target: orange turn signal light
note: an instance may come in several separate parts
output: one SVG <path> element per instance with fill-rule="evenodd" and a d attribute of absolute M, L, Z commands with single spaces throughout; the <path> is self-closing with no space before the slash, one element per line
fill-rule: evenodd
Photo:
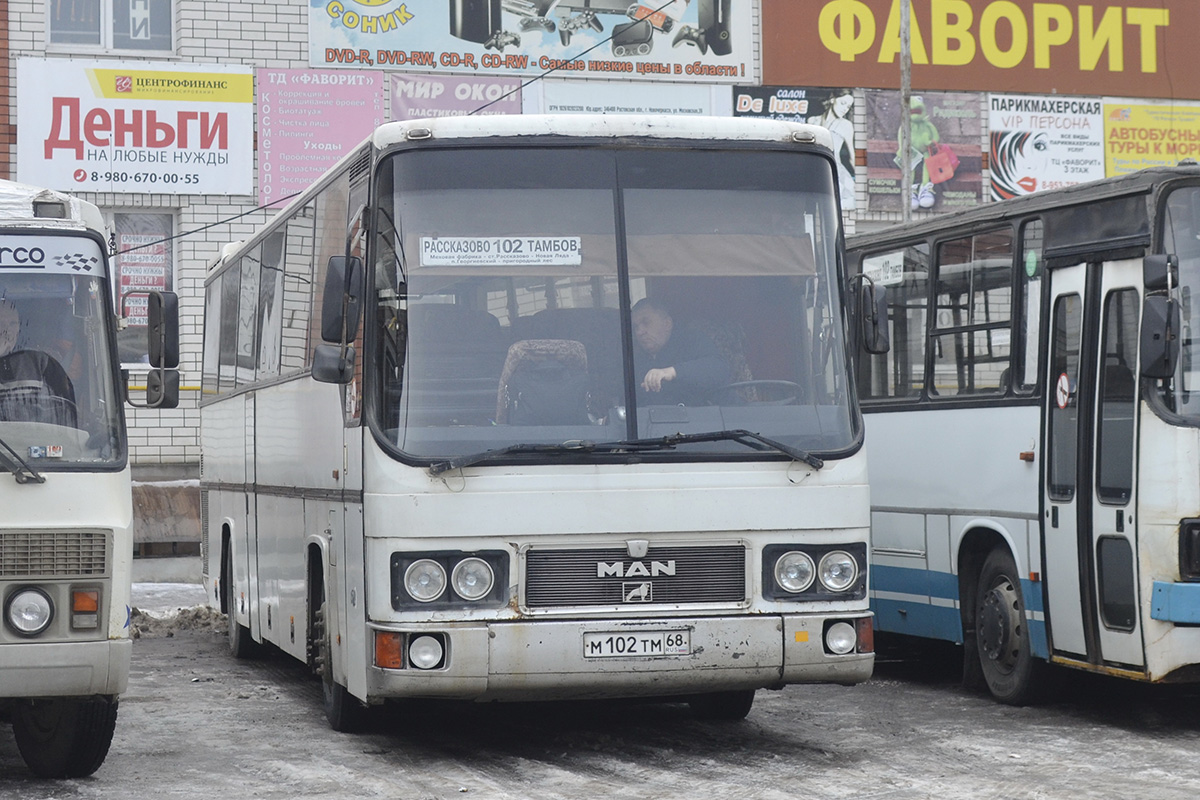
<path fill-rule="evenodd" d="M 869 617 L 864 618 L 856 619 L 857 653 L 874 653 L 874 642 L 873 619 Z"/>
<path fill-rule="evenodd" d="M 99 603 L 99 590 L 72 590 L 72 611 L 75 613 L 98 613 Z"/>
<path fill-rule="evenodd" d="M 375 631 L 375 666 L 387 669 L 402 669 L 404 665 L 403 660 L 403 635 L 399 633 L 386 631 Z"/>

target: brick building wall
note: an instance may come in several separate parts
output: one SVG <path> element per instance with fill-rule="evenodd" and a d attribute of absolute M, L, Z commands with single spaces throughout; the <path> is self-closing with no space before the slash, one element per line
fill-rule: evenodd
<path fill-rule="evenodd" d="M 203 318 L 203 284 L 207 269 L 224 244 L 248 237 L 270 215 L 259 212 L 174 240 L 174 287 L 180 301 L 181 397 L 178 409 L 160 410 L 126 408 L 131 459 L 137 473 L 147 477 L 195 477 L 199 462 L 199 395 Z M 308 5 L 304 0 L 258 0 L 253 4 L 213 1 L 177 0 L 175 6 L 175 57 L 149 56 L 151 60 L 183 63 L 234 64 L 255 68 L 298 68 L 307 67 Z M 4 117 L 0 121 L 0 174 L 16 179 L 16 60 L 23 57 L 68 58 L 72 54 L 46 46 L 47 2 L 29 0 L 1 1 L 6 57 L 1 61 Z M 256 208 L 257 196 L 134 194 L 77 193 L 107 211 L 149 210 L 173 213 L 175 234 L 186 234 Z M 84 59 L 138 60 L 128 51 L 106 55 L 81 54 Z M 131 385 L 141 384 L 135 373 Z"/>

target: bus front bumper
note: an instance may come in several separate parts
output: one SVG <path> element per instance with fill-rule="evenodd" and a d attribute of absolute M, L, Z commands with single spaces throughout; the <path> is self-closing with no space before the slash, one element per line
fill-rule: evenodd
<path fill-rule="evenodd" d="M 123 693 L 127 689 L 132 643 L 128 638 L 100 641 L 49 643 L 23 642 L 0 645 L 0 698 L 114 695 Z"/>
<path fill-rule="evenodd" d="M 671 618 L 636 621 L 612 620 L 511 622 L 404 625 L 373 625 L 369 639 L 400 632 L 405 654 L 400 668 L 368 668 L 367 700 L 397 697 L 435 697 L 480 700 L 519 700 L 686 695 L 707 692 L 780 687 L 792 683 L 835 683 L 849 685 L 866 681 L 872 673 L 874 654 L 855 649 L 844 655 L 835 655 L 826 648 L 824 632 L 831 623 L 869 620 L 870 613 L 834 613 L 828 614 Z M 426 670 L 413 665 L 408 648 L 426 635 L 443 645 L 443 661 Z M 647 653 L 629 655 L 630 649 Z"/>

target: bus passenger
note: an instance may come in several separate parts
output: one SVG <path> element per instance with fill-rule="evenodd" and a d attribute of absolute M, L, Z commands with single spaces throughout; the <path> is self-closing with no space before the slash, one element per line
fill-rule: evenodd
<path fill-rule="evenodd" d="M 663 303 L 645 297 L 633 306 L 631 319 L 635 344 L 635 375 L 642 375 L 639 387 L 639 401 L 650 404 L 697 405 L 705 403 L 716 389 L 728 384 L 730 380 L 729 368 L 711 339 L 699 330 L 683 327 L 676 331 L 672 317 Z"/>

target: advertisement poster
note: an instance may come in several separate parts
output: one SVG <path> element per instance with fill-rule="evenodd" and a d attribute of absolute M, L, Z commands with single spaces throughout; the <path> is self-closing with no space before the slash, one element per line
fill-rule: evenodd
<path fill-rule="evenodd" d="M 455 116 L 517 114 L 522 112 L 520 79 L 487 77 L 414 75 L 392 72 L 390 120 L 401 120 Z"/>
<path fill-rule="evenodd" d="M 123 253 L 119 259 L 117 287 L 118 296 L 122 297 L 131 292 L 167 291 L 170 287 L 169 274 L 172 265 L 168 244 L 161 235 L 117 232 L 116 237 L 117 251 Z M 126 305 L 128 324 L 139 327 L 147 326 L 147 304 L 145 295 L 138 294 L 129 298 Z"/>
<path fill-rule="evenodd" d="M 989 97 L 990 179 L 990 195 L 993 200 L 1002 200 L 1043 190 L 1058 188 L 1105 177 L 1103 104 L 1100 98 L 1072 98 L 1055 96 L 1005 95 L 994 94 Z"/>
<path fill-rule="evenodd" d="M 375 127 L 384 122 L 383 105 L 384 76 L 377 72 L 357 71 L 292 69 L 258 69 L 257 73 L 258 93 L 259 204 L 284 203 L 286 198 L 307 188 L 329 168 L 369 136 Z"/>
<path fill-rule="evenodd" d="M 1107 175 L 1111 177 L 1149 167 L 1177 165 L 1184 158 L 1200 159 L 1200 103 L 1182 103 L 1165 101 L 1158 103 L 1105 98 L 1104 106 L 1105 162 Z"/>
<path fill-rule="evenodd" d="M 832 89 L 764 86 L 760 87 L 740 86 L 734 88 L 734 115 L 783 120 L 819 125 L 828 129 L 832 135 L 838 175 L 842 211 L 855 210 L 855 168 L 854 93 L 850 88 Z"/>
<path fill-rule="evenodd" d="M 67 191 L 190 194 L 252 195 L 253 191 L 253 80 L 251 68 L 157 62 L 49 60 L 18 59 L 17 91 L 18 105 L 17 180 Z"/>
<path fill-rule="evenodd" d="M 607 83 L 580 81 L 547 80 L 526 87 L 525 113 L 582 114 L 658 114 L 692 116 L 709 115 L 728 116 L 728 101 L 716 108 L 713 95 L 717 92 L 727 97 L 728 90 L 722 87 Z"/>
<path fill-rule="evenodd" d="M 871 211 L 900 212 L 902 202 L 908 202 L 914 211 L 947 212 L 977 205 L 981 200 L 982 136 L 981 98 L 979 94 L 930 92 L 911 95 L 912 140 L 906 159 L 901 157 L 898 145 L 901 115 L 899 91 L 872 90 L 865 93 L 865 120 L 867 132 L 867 164 L 868 206 Z M 912 169 L 912 197 L 901 199 L 902 169 Z"/>
<path fill-rule="evenodd" d="M 1200 30 L 1200 2 L 1187 0 L 914 0 L 910 4 L 911 85 L 914 91 L 1035 92 L 1071 96 L 1173 97 L 1200 100 L 1200 59 L 1195 58 L 1195 33 Z M 900 0 L 761 0 L 761 83 L 768 85 L 816 85 L 900 89 Z"/>
<path fill-rule="evenodd" d="M 753 4 L 739 0 L 660 0 L 642 3 L 631 0 L 331 0 L 309 0 L 309 64 L 314 67 L 343 67 L 503 76 L 532 76 L 552 71 L 556 77 L 591 78 L 718 83 L 747 82 L 754 68 Z"/>

